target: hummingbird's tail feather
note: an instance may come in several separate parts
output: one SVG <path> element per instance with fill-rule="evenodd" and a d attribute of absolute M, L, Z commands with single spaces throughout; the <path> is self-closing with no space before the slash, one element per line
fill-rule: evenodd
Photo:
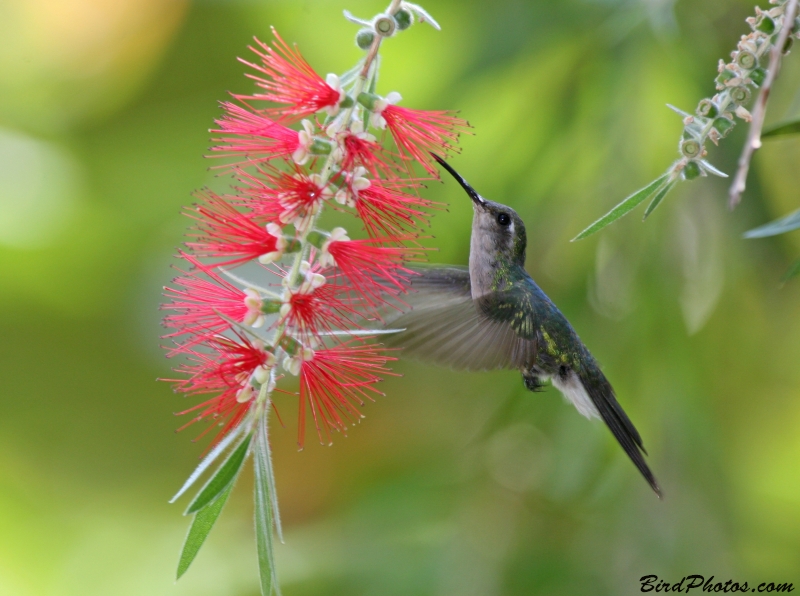
<path fill-rule="evenodd" d="M 643 447 L 641 437 L 620 405 L 617 401 L 612 387 L 595 362 L 589 362 L 578 374 L 579 378 L 599 416 L 606 424 L 620 445 L 660 499 L 663 495 L 655 477 L 645 461 L 643 456 L 646 452 Z"/>

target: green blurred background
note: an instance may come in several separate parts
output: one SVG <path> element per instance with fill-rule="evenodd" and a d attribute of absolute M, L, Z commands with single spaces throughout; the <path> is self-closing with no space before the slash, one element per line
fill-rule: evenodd
<path fill-rule="evenodd" d="M 563 0 L 424 1 L 444 30 L 418 26 L 385 44 L 380 92 L 399 90 L 407 107 L 459 110 L 475 128 L 452 163 L 486 196 L 517 208 L 529 228 L 528 269 L 573 323 L 605 368 L 623 404 L 641 431 L 666 497 L 658 502 L 602 425 L 582 418 L 553 390 L 526 394 L 517 373 L 460 374 L 406 362 L 395 367 L 405 376 L 385 382 L 387 397 L 365 407 L 366 420 L 330 448 L 315 445 L 296 451 L 295 399 L 280 404 L 286 429 L 274 424 L 275 465 L 287 538 L 276 554 L 285 595 L 610 595 L 639 593 L 638 577 L 655 573 L 671 582 L 694 573 L 726 580 L 800 582 L 800 281 L 780 288 L 777 280 L 800 251 L 800 234 L 744 242 L 741 232 L 797 208 L 800 140 L 771 141 L 757 154 L 743 205 L 731 215 L 725 208 L 726 182 L 709 178 L 681 185 L 644 226 L 635 214 L 588 240 L 572 245 L 568 240 L 621 198 L 653 179 L 674 159 L 681 123 L 665 102 L 690 110 L 712 90 L 717 60 L 732 50 L 753 10 L 751 2 L 723 0 Z M 169 0 L 0 0 L 0 379 L 0 595 L 257 595 L 250 472 L 242 482 L 188 575 L 173 583 L 177 555 L 190 520 L 166 502 L 194 467 L 205 445 L 190 442 L 196 431 L 174 435 L 185 401 L 155 379 L 170 372 L 159 346 L 161 287 L 173 276 L 168 265 L 189 221 L 178 213 L 194 189 L 215 182 L 207 169 L 208 130 L 226 93 L 251 91 L 238 61 L 254 34 L 266 40 L 272 24 L 322 73 L 345 71 L 360 56 L 342 8 L 367 18 L 385 6 L 372 0 L 197 1 Z M 426 192 L 451 206 L 433 219 L 439 262 L 466 263 L 472 206 L 448 179 Z M 771 102 L 767 123 L 798 113 L 800 58 L 791 54 Z M 743 125 L 710 155 L 713 164 L 731 173 L 745 132 Z"/>

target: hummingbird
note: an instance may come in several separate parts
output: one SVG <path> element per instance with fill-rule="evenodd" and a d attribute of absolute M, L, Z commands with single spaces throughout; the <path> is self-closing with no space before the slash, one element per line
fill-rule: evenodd
<path fill-rule="evenodd" d="M 473 212 L 469 266 L 429 266 L 416 268 L 411 278 L 411 290 L 404 298 L 405 305 L 394 319 L 384 323 L 400 331 L 385 336 L 387 345 L 404 349 L 403 353 L 424 361 L 447 366 L 456 370 L 479 371 L 505 368 L 519 370 L 526 389 L 536 392 L 549 380 L 583 416 L 602 419 L 625 452 L 656 494 L 661 497 L 660 487 L 644 459 L 645 451 L 640 435 L 616 399 L 614 390 L 597 363 L 566 318 L 525 270 L 526 234 L 523 221 L 513 209 L 483 197 L 441 157 L 434 155 L 439 164 L 455 178 L 472 200 Z"/>

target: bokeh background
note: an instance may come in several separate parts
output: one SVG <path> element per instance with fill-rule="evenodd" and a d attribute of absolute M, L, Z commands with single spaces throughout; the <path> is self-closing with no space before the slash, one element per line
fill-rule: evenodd
<path fill-rule="evenodd" d="M 800 582 L 800 281 L 779 287 L 780 276 L 800 252 L 800 232 L 766 240 L 741 240 L 742 232 L 797 208 L 800 138 L 768 142 L 756 157 L 743 205 L 731 214 L 725 208 L 726 182 L 706 178 L 681 185 L 644 225 L 636 213 L 590 239 L 572 245 L 568 240 L 626 195 L 652 180 L 674 159 L 681 123 L 665 102 L 689 110 L 712 91 L 717 61 L 732 50 L 753 7 L 748 1 L 716 0 L 424 1 L 444 30 L 419 25 L 385 44 L 380 92 L 400 90 L 408 107 L 459 110 L 475 128 L 452 163 L 486 196 L 514 206 L 529 226 L 528 270 L 568 316 L 605 369 L 644 438 L 666 497 L 659 503 L 602 425 L 582 418 L 553 391 L 526 393 L 516 373 L 462 374 L 404 362 L 395 367 L 405 375 L 385 382 L 386 397 L 364 408 L 368 418 L 329 448 L 312 443 L 297 452 L 294 399 L 279 404 L 287 428 L 274 424 L 275 463 L 286 536 L 276 555 L 285 595 L 614 595 L 639 593 L 639 577 L 651 573 L 673 582 L 690 573 L 740 581 Z M 266 40 L 272 24 L 322 73 L 345 71 L 360 57 L 342 8 L 367 18 L 384 7 L 374 0 L 1 0 L 0 10 L 0 593 L 12 596 L 173 595 L 255 596 L 258 592 L 249 470 L 189 573 L 175 585 L 177 556 L 189 522 L 168 500 L 196 464 L 205 444 L 191 442 L 196 429 L 174 435 L 185 401 L 156 379 L 170 374 L 159 344 L 160 294 L 188 221 L 179 214 L 194 189 L 216 182 L 203 159 L 218 100 L 252 89 L 238 61 L 254 34 Z M 448 180 L 427 190 L 429 198 L 451 204 L 434 218 L 435 260 L 458 264 L 467 261 L 471 205 L 456 185 Z M 769 123 L 798 113 L 800 58 L 790 54 L 769 108 Z M 731 173 L 746 130 L 741 125 L 709 158 Z"/>

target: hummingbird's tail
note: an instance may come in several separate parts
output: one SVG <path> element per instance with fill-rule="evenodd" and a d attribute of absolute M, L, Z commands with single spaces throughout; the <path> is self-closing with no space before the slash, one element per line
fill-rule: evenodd
<path fill-rule="evenodd" d="M 640 435 L 616 399 L 613 389 L 595 361 L 591 356 L 578 373 L 578 377 L 589 398 L 600 416 L 626 453 L 657 495 L 662 498 L 662 493 L 656 479 L 644 459 L 645 452 Z"/>

